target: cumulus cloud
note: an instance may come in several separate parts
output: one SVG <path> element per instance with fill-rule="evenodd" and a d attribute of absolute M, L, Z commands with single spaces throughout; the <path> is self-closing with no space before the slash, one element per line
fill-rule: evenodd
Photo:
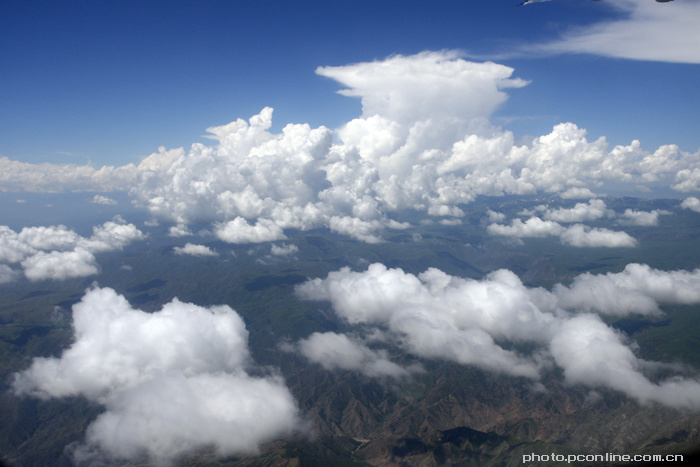
<path fill-rule="evenodd" d="M 11 160 L 6 157 L 0 157 L 0 191 L 13 192 L 49 192 L 72 191 L 104 191 L 127 190 L 133 185 L 138 169 L 132 163 L 121 167 L 105 166 L 98 169 L 88 165 L 79 166 L 70 164 L 62 165 L 45 163 L 41 164 L 32 164 Z"/>
<path fill-rule="evenodd" d="M 506 219 L 506 215 L 489 209 L 488 211 L 487 209 L 487 214 L 491 223 L 497 223 L 504 222 Z"/>
<path fill-rule="evenodd" d="M 511 237 L 515 239 L 558 236 L 562 244 L 577 247 L 634 247 L 638 244 L 635 239 L 625 232 L 611 230 L 603 228 L 591 228 L 582 224 L 576 224 L 566 228 L 557 222 L 550 220 L 543 220 L 538 217 L 531 217 L 525 222 L 517 218 L 512 220 L 510 225 L 492 223 L 487 226 L 488 233 L 492 235 Z M 582 209 L 547 211 L 546 214 L 572 221 L 579 217 L 590 215 L 590 210 L 586 207 Z"/>
<path fill-rule="evenodd" d="M 700 303 L 700 271 L 659 271 L 645 265 L 631 264 L 621 273 L 596 276 L 587 273 L 578 277 L 570 287 L 558 285 L 551 290 L 525 287 L 516 275 L 506 270 L 495 271 L 481 280 L 464 279 L 448 275 L 438 269 L 430 269 L 417 276 L 374 263 L 364 272 L 354 272 L 347 268 L 332 272 L 324 279 L 314 279 L 296 287 L 299 297 L 309 300 L 328 300 L 337 315 L 363 332 L 382 334 L 385 342 L 419 357 L 448 360 L 497 372 L 535 379 L 552 363 L 562 369 L 568 383 L 615 389 L 643 403 L 656 402 L 674 407 L 700 409 L 700 381 L 678 376 L 658 383 L 651 381 L 643 371 L 656 364 L 642 360 L 635 356 L 630 342 L 591 311 L 621 316 L 633 313 L 660 313 L 659 303 Z M 375 357 L 359 339 L 334 333 L 315 334 L 298 343 L 303 355 L 328 369 L 341 368 L 366 372 Z M 515 351 L 523 343 L 528 351 Z"/>
<path fill-rule="evenodd" d="M 561 234 L 560 239 L 562 243 L 568 245 L 576 247 L 602 247 L 617 248 L 621 247 L 626 248 L 637 246 L 637 241 L 626 232 L 618 231 L 614 231 L 604 228 L 590 228 L 581 224 L 577 224 L 568 228 Z"/>
<path fill-rule="evenodd" d="M 681 1 L 661 5 L 645 0 L 619 0 L 608 4 L 622 13 L 620 18 L 569 30 L 559 40 L 527 48 L 531 50 L 549 53 L 583 53 L 638 60 L 647 60 L 682 63 L 700 63 L 700 53 L 697 47 L 683 47 L 678 44 L 700 43 L 700 34 L 696 26 L 700 20 L 700 6 L 697 2 Z"/>
<path fill-rule="evenodd" d="M 116 250 L 120 250 L 131 243 L 135 241 L 143 240 L 146 236 L 132 224 L 127 224 L 119 220 L 119 222 L 111 221 L 106 222 L 102 225 L 93 227 L 93 235 L 86 239 L 81 239 L 80 244 L 93 253 Z"/>
<path fill-rule="evenodd" d="M 356 370 L 371 377 L 390 377 L 397 378 L 409 376 L 412 371 L 417 371 L 418 367 L 405 368 L 389 360 L 385 350 L 374 351 L 362 342 L 344 335 L 331 332 L 321 333 L 316 332 L 307 338 L 298 342 L 299 352 L 310 361 L 317 363 L 327 370 L 339 369 Z"/>
<path fill-rule="evenodd" d="M 423 52 L 412 56 L 396 55 L 380 61 L 335 67 L 318 67 L 315 73 L 331 78 L 348 87 L 338 92 L 343 95 L 362 98 L 363 117 L 381 116 L 401 125 L 412 124 L 429 119 L 459 118 L 468 121 L 475 118 L 487 117 L 508 98 L 502 89 L 525 86 L 528 82 L 512 77 L 514 69 L 495 63 L 476 63 L 464 61 L 454 52 Z M 416 89 L 421 89 L 422 93 L 416 94 Z"/>
<path fill-rule="evenodd" d="M 24 269 L 24 273 L 27 278 L 32 281 L 36 281 L 49 279 L 54 280 L 62 280 L 79 277 L 84 277 L 94 275 L 99 272 L 94 255 L 84 248 L 78 247 L 71 251 L 54 251 L 48 252 L 40 251 L 22 261 L 21 264 Z"/>
<path fill-rule="evenodd" d="M 656 402 L 672 407 L 698 409 L 700 405 L 700 381 L 691 379 L 673 378 L 657 384 L 645 377 L 640 369 L 647 363 L 636 357 L 621 335 L 602 322 L 597 316 L 583 314 L 562 322 L 550 345 L 551 351 L 555 361 L 563 370 L 567 383 L 580 384 L 592 387 L 607 387 L 624 393 L 642 403 Z"/>
<path fill-rule="evenodd" d="M 181 223 L 170 227 L 169 230 L 168 235 L 172 237 L 181 237 L 194 235 L 190 230 L 187 225 Z"/>
<path fill-rule="evenodd" d="M 105 405 L 106 410 L 88 427 L 84 442 L 73 450 L 76 461 L 93 463 L 103 459 L 134 460 L 146 454 L 154 463 L 170 462 L 196 449 L 213 446 L 218 455 L 223 456 L 239 453 L 255 453 L 261 443 L 291 433 L 299 427 L 298 409 L 280 376 L 253 377 L 245 369 L 251 362 L 247 345 L 248 333 L 240 316 L 228 306 L 202 307 L 174 300 L 153 314 L 132 308 L 124 298 L 109 288 L 92 288 L 73 309 L 74 344 L 58 358 L 35 358 L 29 368 L 15 375 L 13 386 L 15 393 L 47 398 L 81 395 Z"/>
<path fill-rule="evenodd" d="M 661 314 L 658 303 L 675 304 L 691 304 L 700 302 L 700 268 L 693 271 L 663 271 L 651 268 L 646 265 L 633 263 L 626 266 L 623 272 L 598 275 L 586 273 L 576 277 L 570 286 L 556 285 L 553 290 L 558 299 L 559 304 L 565 308 L 599 312 L 604 314 L 625 315 L 633 313 L 644 314 Z"/>
<path fill-rule="evenodd" d="M 30 255 L 36 253 L 36 249 L 24 242 L 19 240 L 17 232 L 11 229 L 7 226 L 0 226 L 0 262 L 5 263 L 15 263 L 19 262 Z"/>
<path fill-rule="evenodd" d="M 553 221 L 545 221 L 538 217 L 532 217 L 524 222 L 520 219 L 513 219 L 510 225 L 495 224 L 491 224 L 487 227 L 487 231 L 492 235 L 506 236 L 510 237 L 523 238 L 555 236 L 561 235 L 566 230 L 561 225 Z"/>
<path fill-rule="evenodd" d="M 699 189 L 700 158 L 671 144 L 651 152 L 643 149 L 638 141 L 611 149 L 604 137 L 589 142 L 586 130 L 568 122 L 556 125 L 551 132 L 519 145 L 511 133 L 489 123 L 489 116 L 508 99 L 508 91 L 528 84 L 514 76 L 514 69 L 499 64 L 470 62 L 451 50 L 392 56 L 382 60 L 316 69 L 318 74 L 342 84 L 341 94 L 361 99 L 362 115 L 341 126 L 335 134 L 326 127 L 312 128 L 306 124 L 288 124 L 278 133 L 271 132 L 273 110 L 267 106 L 257 115 L 208 129 L 213 145 L 195 144 L 188 150 L 162 148 L 136 165 L 98 170 L 73 166 L 49 167 L 25 165 L 0 159 L 8 168 L 0 182 L 4 190 L 23 186 L 30 190 L 48 189 L 48 185 L 70 189 L 91 187 L 103 172 L 106 190 L 126 186 L 137 204 L 149 210 L 153 216 L 177 224 L 171 231 L 174 236 L 188 232 L 189 223 L 212 223 L 220 239 L 236 243 L 264 242 L 284 239 L 284 230 L 324 227 L 366 242 L 381 242 L 384 229 L 402 227 L 395 220 L 404 209 L 442 218 L 441 222 L 453 223 L 465 214 L 461 206 L 483 195 L 494 196 L 557 192 L 568 198 L 590 198 L 608 183 L 636 186 L 666 183 L 685 192 Z M 580 205 L 590 219 L 599 202 Z M 86 173 L 66 181 L 59 177 L 60 173 Z M 44 181 L 44 172 L 55 176 Z"/>
<path fill-rule="evenodd" d="M 657 226 L 659 222 L 659 215 L 668 215 L 672 213 L 665 210 L 640 211 L 638 210 L 626 209 L 624 213 L 621 216 L 622 218 L 620 222 L 640 226 Z"/>
<path fill-rule="evenodd" d="M 17 240 L 37 250 L 50 250 L 57 249 L 59 250 L 72 248 L 76 246 L 81 237 L 73 231 L 69 230 L 62 224 L 57 226 L 50 226 L 28 227 L 23 228 L 17 236 Z"/>
<path fill-rule="evenodd" d="M 0 263 L 20 263 L 27 278 L 33 281 L 50 279 L 59 280 L 93 275 L 99 272 L 94 254 L 123 248 L 132 242 L 144 239 L 145 235 L 132 224 L 127 224 L 119 217 L 93 228 L 93 236 L 86 238 L 62 225 L 50 226 L 25 227 L 18 233 L 6 226 L 0 226 Z"/>
<path fill-rule="evenodd" d="M 243 217 L 238 217 L 227 223 L 218 225 L 215 231 L 216 236 L 222 240 L 231 243 L 259 243 L 273 241 L 287 238 L 280 227 L 272 221 L 268 219 L 261 219 L 252 226 Z"/>
<path fill-rule="evenodd" d="M 695 192 L 700 191 L 700 168 L 696 168 L 691 169 L 683 169 L 678 171 L 675 176 L 676 183 L 672 186 L 673 189 L 680 192 Z"/>
<path fill-rule="evenodd" d="M 117 201 L 111 198 L 101 195 L 95 195 L 92 200 L 91 202 L 94 204 L 111 205 L 117 205 L 118 203 Z"/>
<path fill-rule="evenodd" d="M 544 214 L 544 218 L 550 220 L 562 223 L 569 223 L 591 221 L 597 220 L 604 217 L 614 217 L 614 212 L 608 209 L 604 201 L 600 199 L 593 199 L 586 203 L 578 203 L 572 208 L 561 208 L 554 210 L 547 209 Z"/>
<path fill-rule="evenodd" d="M 174 252 L 179 255 L 183 255 L 204 256 L 218 256 L 218 253 L 212 250 L 208 247 L 204 245 L 193 244 L 188 242 L 184 247 L 174 247 Z"/>
<path fill-rule="evenodd" d="M 451 277 L 433 268 L 417 277 L 397 269 L 388 269 L 380 264 L 372 264 L 365 273 L 355 273 L 346 268 L 330 273 L 326 280 L 314 279 L 296 288 L 302 298 L 313 300 L 329 300 L 337 314 L 350 323 L 389 327 L 394 341 L 406 351 L 421 357 L 452 360 L 462 364 L 471 364 L 494 371 L 531 378 L 538 378 L 538 365 L 527 360 L 513 351 L 505 349 L 496 343 L 494 336 L 521 339 L 529 333 L 539 333 L 539 326 L 546 326 L 548 318 L 537 310 L 526 297 L 526 290 L 514 275 L 506 271 L 496 272 L 483 283 Z M 522 302 L 525 306 L 522 313 L 513 306 Z M 494 297 L 494 303 L 484 303 L 484 297 Z M 435 296 L 444 297 L 444 301 L 436 300 Z"/>
<path fill-rule="evenodd" d="M 14 280 L 17 273 L 9 266 L 4 264 L 0 264 L 0 284 L 8 283 Z"/>
<path fill-rule="evenodd" d="M 700 212 L 700 200 L 696 197 L 689 197 L 685 199 L 684 199 L 682 203 L 681 202 L 681 207 L 685 209 L 689 209 L 695 212 Z"/>
<path fill-rule="evenodd" d="M 560 194 L 561 198 L 566 199 L 586 199 L 595 198 L 599 195 L 594 194 L 589 188 L 573 187 L 565 191 Z"/>
<path fill-rule="evenodd" d="M 289 256 L 294 254 L 298 252 L 299 248 L 295 245 L 291 244 L 288 245 L 284 244 L 280 245 L 272 244 L 271 247 L 271 254 L 275 256 Z"/>

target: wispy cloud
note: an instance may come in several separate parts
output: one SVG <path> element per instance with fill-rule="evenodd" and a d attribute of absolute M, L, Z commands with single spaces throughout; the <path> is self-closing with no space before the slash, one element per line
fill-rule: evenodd
<path fill-rule="evenodd" d="M 671 3 L 662 4 L 648 0 L 616 0 L 607 2 L 607 6 L 619 10 L 616 18 L 581 27 L 571 28 L 555 41 L 527 46 L 524 50 L 528 52 L 551 54 L 566 53 L 584 53 L 626 59 L 700 64 L 700 3 L 692 0 L 677 0 Z M 601 2 L 600 8 L 607 7 Z"/>

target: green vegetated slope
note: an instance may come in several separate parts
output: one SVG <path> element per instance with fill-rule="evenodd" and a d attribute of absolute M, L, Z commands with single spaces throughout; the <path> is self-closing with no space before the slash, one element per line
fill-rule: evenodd
<path fill-rule="evenodd" d="M 525 202 L 498 198 L 467 206 L 462 225 L 419 224 L 415 218 L 398 219 L 415 225 L 409 230 L 386 231 L 384 243 L 366 244 L 322 229 L 304 232 L 288 232 L 287 244 L 294 244 L 299 250 L 286 258 L 271 256 L 269 244 L 231 245 L 205 238 L 196 239 L 219 253 L 215 258 L 174 255 L 173 248 L 187 241 L 154 235 L 119 252 L 100 254 L 101 273 L 97 277 L 59 282 L 18 282 L 1 286 L 0 301 L 0 420 L 0 453 L 9 465 L 71 465 L 66 446 L 83 439 L 85 428 L 104 409 L 80 397 L 44 401 L 10 394 L 12 374 L 27 367 L 35 356 L 58 356 L 72 341 L 70 308 L 94 281 L 125 296 L 134 307 L 153 312 L 174 298 L 200 305 L 230 304 L 243 318 L 250 333 L 250 349 L 257 364 L 279 368 L 305 416 L 314 426 L 314 436 L 269 443 L 259 456 L 218 459 L 206 450 L 181 461 L 185 465 L 521 465 L 523 453 L 687 453 L 700 445 L 700 415 L 651 405 L 643 406 L 618 393 L 602 389 L 594 393 L 582 386 L 566 386 L 557 369 L 544 374 L 545 391 L 534 388 L 530 381 L 445 362 L 422 360 L 425 371 L 403 381 L 374 379 L 349 371 L 327 371 L 296 354 L 280 350 L 280 342 L 293 342 L 314 332 L 351 330 L 351 326 L 336 317 L 327 303 L 302 301 L 294 294 L 294 286 L 310 278 L 322 277 L 344 266 L 360 271 L 375 261 L 416 274 L 434 266 L 454 276 L 477 278 L 502 267 L 513 271 L 529 286 L 551 287 L 554 283 L 567 283 L 580 273 L 620 272 L 631 261 L 662 269 L 693 269 L 700 266 L 700 215 L 676 208 L 674 202 L 627 199 L 607 203 L 610 208 L 671 209 L 656 227 L 623 227 L 640 242 L 638 248 L 575 248 L 560 244 L 556 238 L 525 239 L 521 245 L 486 234 L 487 208 L 512 216 L 525 208 L 553 200 L 540 198 Z M 638 355 L 644 358 L 692 366 L 691 373 L 700 368 L 700 308 L 696 306 L 667 306 L 665 317 L 608 319 L 610 323 L 639 343 Z M 395 349 L 386 349 L 397 362 L 410 363 L 418 360 Z M 613 229 L 612 220 L 598 223 Z"/>

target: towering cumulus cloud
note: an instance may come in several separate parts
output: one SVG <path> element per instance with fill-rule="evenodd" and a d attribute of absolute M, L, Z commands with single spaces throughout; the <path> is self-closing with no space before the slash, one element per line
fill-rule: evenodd
<path fill-rule="evenodd" d="M 513 76 L 514 69 L 499 64 L 469 62 L 450 51 L 393 56 L 380 61 L 317 69 L 318 74 L 335 80 L 347 87 L 339 93 L 362 100 L 362 115 L 337 129 L 337 144 L 332 144 L 332 132 L 324 127 L 312 129 L 307 125 L 287 125 L 280 135 L 270 133 L 272 109 L 267 108 L 247 122 L 243 120 L 208 129 L 220 143 L 212 148 L 198 144 L 153 170 L 142 170 L 132 194 L 154 214 L 184 225 L 193 221 L 215 221 L 215 232 L 222 240 L 239 243 L 285 239 L 284 229 L 305 229 L 322 226 L 367 242 L 379 242 L 383 228 L 407 228 L 391 218 L 402 209 L 416 209 L 433 216 L 463 216 L 459 205 L 472 201 L 478 195 L 526 194 L 541 191 L 565 194 L 584 193 L 606 181 L 637 184 L 664 182 L 688 190 L 692 185 L 685 182 L 697 167 L 698 157 L 668 145 L 651 154 L 641 149 L 638 141 L 609 150 L 604 137 L 589 143 L 586 131 L 569 122 L 557 125 L 550 134 L 536 138 L 530 145 L 516 146 L 512 133 L 489 124 L 490 114 L 508 98 L 505 90 L 528 84 Z M 633 245 L 633 239 L 575 228 L 563 241 L 574 246 Z M 593 201 L 571 213 L 549 212 L 551 220 L 570 222 L 577 218 L 595 219 L 607 214 L 601 201 Z"/>
<path fill-rule="evenodd" d="M 336 314 L 366 334 L 367 344 L 376 333 L 383 335 L 383 341 L 419 357 L 452 361 L 510 375 L 536 380 L 553 364 L 562 369 L 567 382 L 595 387 L 605 387 L 622 392 L 642 402 L 656 402 L 674 407 L 700 409 L 700 381 L 692 378 L 676 377 L 655 383 L 642 370 L 660 365 L 636 357 L 627 339 L 602 321 L 597 313 L 619 315 L 661 313 L 659 303 L 700 304 L 699 284 L 700 270 L 667 272 L 653 269 L 645 265 L 631 264 L 621 273 L 596 276 L 589 274 L 580 275 L 571 286 L 556 285 L 552 291 L 525 287 L 516 275 L 506 270 L 495 271 L 480 281 L 450 276 L 436 269 L 430 269 L 417 276 L 374 263 L 364 272 L 354 272 L 347 268 L 331 273 L 324 279 L 314 279 L 298 286 L 297 292 L 304 300 L 329 300 Z M 338 368 L 360 371 L 370 376 L 404 376 L 396 368 L 382 373 L 375 368 L 379 358 L 358 336 L 350 338 L 333 333 L 317 334 L 301 341 L 298 347 L 301 354 L 328 369 Z M 391 362 L 385 353 L 381 355 L 384 369 Z"/>
<path fill-rule="evenodd" d="M 146 455 L 155 463 L 167 463 L 195 449 L 214 446 L 217 454 L 255 453 L 260 443 L 289 434 L 299 426 L 296 403 L 279 376 L 252 377 L 245 370 L 251 363 L 247 345 L 248 333 L 241 318 L 228 305 L 205 308 L 174 300 L 155 313 L 146 313 L 131 307 L 125 299 L 110 288 L 90 289 L 73 309 L 74 344 L 59 358 L 36 358 L 28 369 L 15 375 L 13 386 L 15 392 L 45 398 L 81 395 L 105 405 L 106 410 L 87 429 L 86 440 L 72 452 L 77 462 L 93 463 L 108 457 L 117 460 L 133 460 Z"/>
<path fill-rule="evenodd" d="M 33 168 L 0 158 L 0 165 L 7 166 L 0 189 L 16 189 L 21 179 L 26 187 L 48 190 L 33 173 L 50 171 L 62 176 L 55 185 L 74 189 L 81 177 L 68 180 L 67 173 L 84 173 L 85 189 L 104 179 L 105 189 L 131 186 L 130 194 L 154 215 L 178 224 L 177 232 L 187 232 L 187 223 L 212 222 L 214 233 L 224 241 L 238 243 L 267 242 L 286 238 L 285 229 L 326 228 L 368 242 L 381 241 L 383 229 L 410 227 L 397 221 L 402 210 L 410 209 L 431 216 L 463 217 L 462 206 L 480 195 L 529 194 L 542 192 L 591 197 L 608 183 L 625 184 L 631 188 L 658 183 L 686 193 L 699 191 L 700 157 L 668 144 L 652 152 L 642 149 L 638 141 L 611 149 L 604 137 L 589 142 L 586 130 L 568 122 L 556 125 L 551 132 L 519 146 L 512 133 L 490 124 L 490 115 L 509 98 L 507 92 L 528 85 L 509 67 L 491 62 L 477 63 L 465 60 L 453 51 L 425 52 L 409 56 L 395 55 L 379 61 L 318 68 L 315 72 L 344 86 L 339 93 L 362 100 L 362 115 L 344 124 L 335 133 L 326 127 L 312 128 L 306 124 L 289 124 L 279 133 L 271 132 L 273 110 L 265 107 L 257 116 L 208 129 L 216 145 L 193 144 L 189 151 L 160 149 L 137 165 L 98 171 L 83 167 Z M 610 236 L 605 232 L 573 232 L 565 243 L 579 246 L 605 244 Z M 550 212 L 553 221 L 569 222 L 577 216 L 596 217 L 599 206 L 593 203 L 572 214 Z"/>

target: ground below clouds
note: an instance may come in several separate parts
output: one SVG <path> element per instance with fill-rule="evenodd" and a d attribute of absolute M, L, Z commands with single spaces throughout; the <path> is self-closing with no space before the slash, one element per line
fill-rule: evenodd
<path fill-rule="evenodd" d="M 99 254 L 100 273 L 94 277 L 52 281 L 19 280 L 2 286 L 0 317 L 0 354 L 4 395 L 0 400 L 0 413 L 6 422 L 0 428 L 0 452 L 11 465 L 71 465 L 68 444 L 84 442 L 87 427 L 105 413 L 102 405 L 79 396 L 46 400 L 12 395 L 8 391 L 12 375 L 28 368 L 34 357 L 58 357 L 74 343 L 70 308 L 81 300 L 94 280 L 121 293 L 132 307 L 152 314 L 175 298 L 204 308 L 227 304 L 245 321 L 251 358 L 261 367 L 246 370 L 252 379 L 269 375 L 269 367 L 280 372 L 302 415 L 312 425 L 316 437 L 286 436 L 263 445 L 259 456 L 236 454 L 221 458 L 205 446 L 188 454 L 194 464 L 283 465 L 314 461 L 330 464 L 433 465 L 453 462 L 468 465 L 521 465 L 523 453 L 684 453 L 700 444 L 699 414 L 653 404 L 643 405 L 614 390 L 567 383 L 558 368 L 543 369 L 539 384 L 528 378 L 498 374 L 452 362 L 416 357 L 394 346 L 371 344 L 386 352 L 385 357 L 406 369 L 418 363 L 423 368 L 399 379 L 369 377 L 356 370 L 327 370 L 288 348 L 315 332 L 353 335 L 354 327 L 336 316 L 329 303 L 300 300 L 293 290 L 308 278 L 323 278 L 345 266 L 362 272 L 373 262 L 417 275 L 432 267 L 456 277 L 482 279 L 491 271 L 504 268 L 514 272 L 527 287 L 567 284 L 585 271 L 595 275 L 621 272 L 629 263 L 641 263 L 660 270 L 693 269 L 700 263 L 700 251 L 695 243 L 700 227 L 696 213 L 678 208 L 677 202 L 630 199 L 605 199 L 606 207 L 616 212 L 666 210 L 674 214 L 661 216 L 658 225 L 624 227 L 644 248 L 577 248 L 550 238 L 522 238 L 525 246 L 486 232 L 491 210 L 513 219 L 523 210 L 554 202 L 541 197 L 523 201 L 504 198 L 480 200 L 467 208 L 461 225 L 423 224 L 412 218 L 399 219 L 417 226 L 410 232 L 394 231 L 383 243 L 367 244 L 321 229 L 304 232 L 285 230 L 286 240 L 276 242 L 276 255 L 270 244 L 236 245 L 205 238 L 147 235 L 163 227 L 142 228 L 147 237 L 118 251 Z M 606 322 L 636 341 L 635 355 L 646 360 L 690 365 L 689 376 L 700 366 L 700 358 L 694 330 L 699 326 L 697 305 L 663 305 L 664 316 L 604 317 Z M 189 244 L 202 244 L 217 255 L 177 254 Z M 680 371 L 675 367 L 658 370 L 658 380 Z M 617 218 L 598 220 L 598 227 L 613 228 Z M 575 202 L 551 208 L 574 208 Z"/>

